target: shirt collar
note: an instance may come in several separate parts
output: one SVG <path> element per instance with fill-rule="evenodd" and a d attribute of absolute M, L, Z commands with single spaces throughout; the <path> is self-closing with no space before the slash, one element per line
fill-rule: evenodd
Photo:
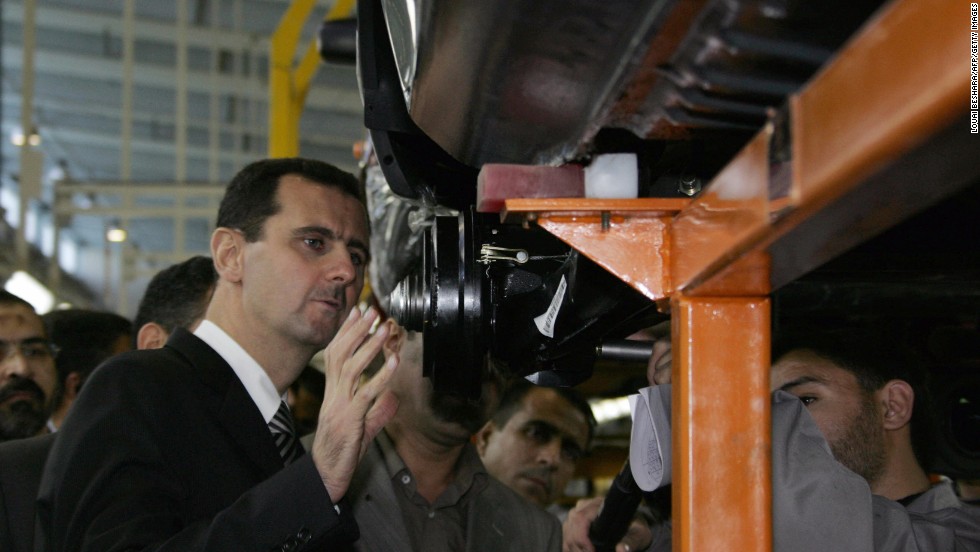
<path fill-rule="evenodd" d="M 480 493 L 487 484 L 487 472 L 473 443 L 467 443 L 463 448 L 456 464 L 454 481 L 437 501 L 437 505 L 445 503 L 454 504 L 468 496 Z M 393 484 L 396 489 L 402 486 L 406 487 L 411 495 L 416 492 L 414 476 L 397 453 L 394 442 L 384 429 L 376 436 L 376 441 L 380 449 L 386 467 L 393 480 Z M 402 479 L 407 475 L 409 480 Z"/>
<path fill-rule="evenodd" d="M 273 383 L 263 368 L 230 336 L 218 326 L 209 320 L 203 320 L 193 333 L 218 353 L 231 367 L 258 408 L 267 423 L 271 421 L 285 397 L 278 394 Z"/>
<path fill-rule="evenodd" d="M 388 473 L 394 476 L 407 469 L 403 461 L 397 453 L 393 442 L 384 429 L 382 429 L 375 438 L 381 451 Z"/>

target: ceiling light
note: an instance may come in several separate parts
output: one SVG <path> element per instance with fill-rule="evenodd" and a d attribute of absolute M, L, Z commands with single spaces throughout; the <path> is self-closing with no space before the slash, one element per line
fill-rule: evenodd
<path fill-rule="evenodd" d="M 127 231 L 119 226 L 112 226 L 107 229 L 106 234 L 106 239 L 110 242 L 116 243 L 120 243 L 126 241 L 127 237 Z"/>
<path fill-rule="evenodd" d="M 49 289 L 25 271 L 16 271 L 6 282 L 4 288 L 9 292 L 25 300 L 33 306 L 38 314 L 44 314 L 50 311 L 54 304 L 54 295 Z"/>
<path fill-rule="evenodd" d="M 629 417 L 631 412 L 628 396 L 614 398 L 594 400 L 590 401 L 590 406 L 597 423 L 602 423 L 618 419 Z"/>
<path fill-rule="evenodd" d="M 27 144 L 34 147 L 38 146 L 42 143 L 42 139 L 37 129 L 34 127 L 29 135 L 25 135 L 21 128 L 16 128 L 11 132 L 10 141 L 14 146 L 21 147 Z"/>

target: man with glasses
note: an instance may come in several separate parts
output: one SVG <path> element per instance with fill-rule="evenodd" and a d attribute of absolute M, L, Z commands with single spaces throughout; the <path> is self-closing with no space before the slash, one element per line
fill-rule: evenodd
<path fill-rule="evenodd" d="M 42 320 L 28 302 L 6 291 L 0 291 L 0 442 L 29 437 L 43 433 L 50 409 L 50 402 L 57 380 L 54 359 L 57 350 L 47 339 Z"/>
<path fill-rule="evenodd" d="M 102 361 L 133 342 L 131 334 L 136 336 L 135 343 L 139 349 L 161 348 L 171 333 L 178 328 L 193 329 L 200 323 L 212 294 L 216 276 L 210 257 L 196 256 L 161 271 L 151 279 L 137 310 L 136 325 L 132 326 L 125 318 L 111 313 L 73 309 L 48 313 L 42 317 L 51 336 L 64 346 L 55 363 L 64 387 L 71 387 L 74 391 L 65 390 L 61 394 L 73 403 L 83 382 Z M 0 444 L 0 552 L 30 552 L 34 550 L 35 521 L 35 501 L 45 463 L 55 440 L 56 432 Z M 56 407 L 51 419 L 59 420 Z M 57 387 L 52 400 L 57 405 Z"/>

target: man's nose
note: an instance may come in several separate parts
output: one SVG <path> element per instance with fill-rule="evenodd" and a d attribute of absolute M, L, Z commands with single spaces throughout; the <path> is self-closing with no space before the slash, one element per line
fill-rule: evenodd
<path fill-rule="evenodd" d="M 4 383 L 9 379 L 13 377 L 29 378 L 33 379 L 34 375 L 31 365 L 19 347 L 14 347 L 8 353 L 2 361 L 2 379 Z"/>
<path fill-rule="evenodd" d="M 548 466 L 556 466 L 559 464 L 561 457 L 561 440 L 558 438 L 554 438 L 539 447 L 538 452 L 538 463 Z"/>
<path fill-rule="evenodd" d="M 354 281 L 357 273 L 357 270 L 351 257 L 351 252 L 345 247 L 341 246 L 335 248 L 331 255 L 328 256 L 326 271 L 326 278 L 331 281 L 336 283 L 347 284 Z"/>

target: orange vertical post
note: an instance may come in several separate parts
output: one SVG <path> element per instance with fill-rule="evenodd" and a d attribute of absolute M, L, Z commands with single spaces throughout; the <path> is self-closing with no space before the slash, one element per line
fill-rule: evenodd
<path fill-rule="evenodd" d="M 676 296 L 672 299 L 673 381 L 674 450 L 673 455 L 673 550 L 678 551 L 738 551 L 769 552 L 772 548 L 771 518 L 769 365 L 770 359 L 770 303 L 768 297 L 694 297 Z"/>

